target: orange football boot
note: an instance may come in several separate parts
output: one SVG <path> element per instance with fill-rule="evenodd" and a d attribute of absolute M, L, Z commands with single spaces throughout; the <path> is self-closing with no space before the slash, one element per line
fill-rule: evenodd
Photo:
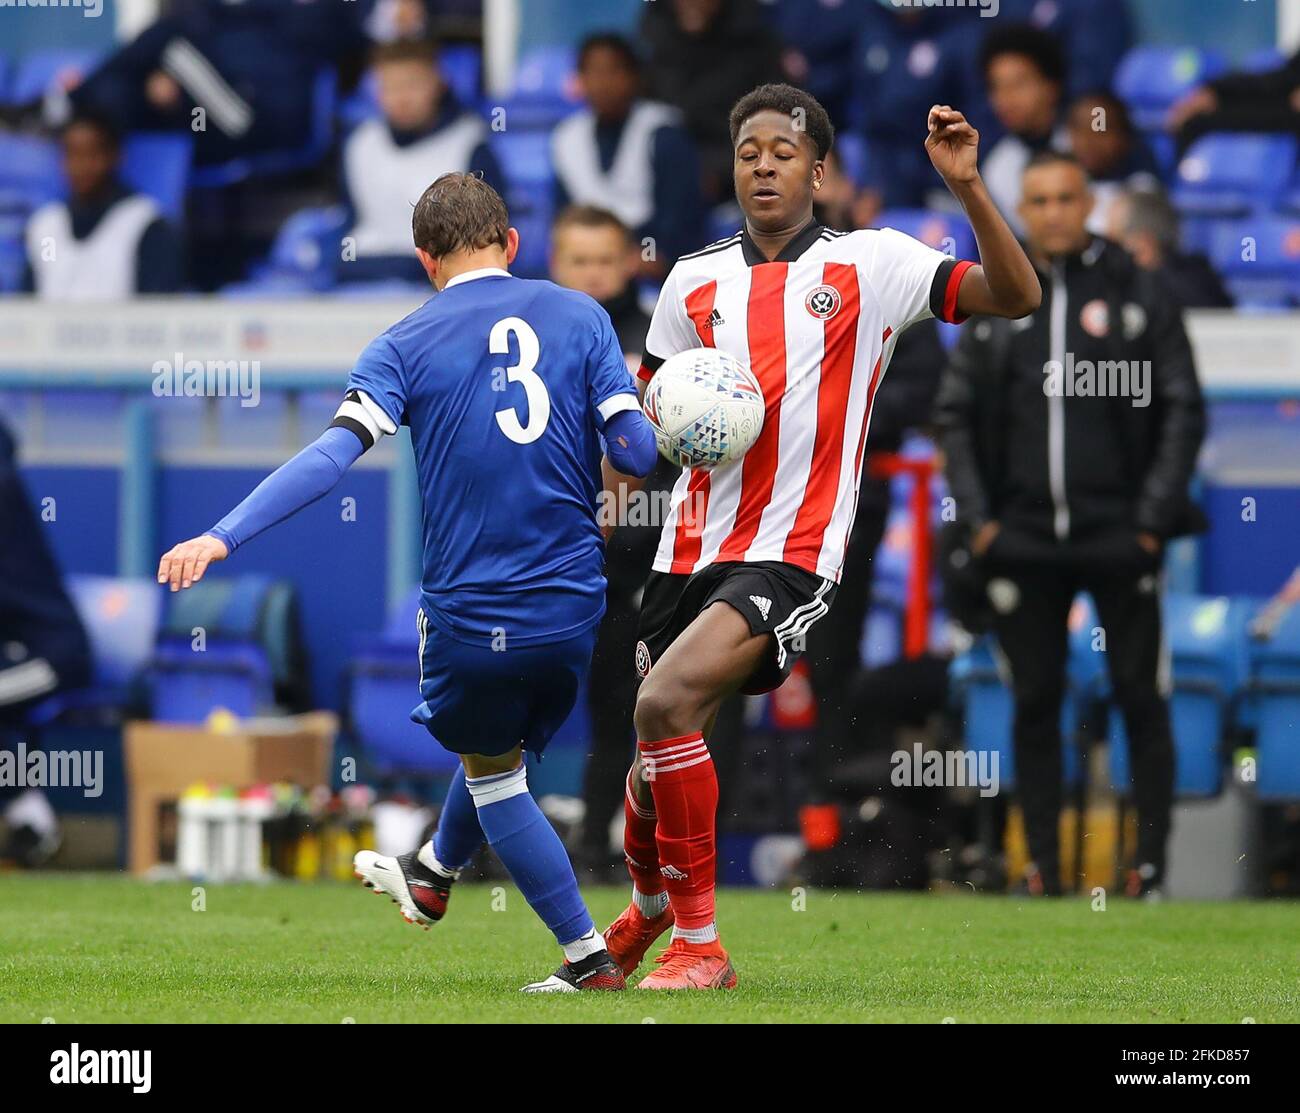
<path fill-rule="evenodd" d="M 659 915 L 653 918 L 646 917 L 635 904 L 631 903 L 604 933 L 606 947 L 612 960 L 621 968 L 625 976 L 631 976 L 643 959 L 646 952 L 664 932 L 674 925 L 674 916 L 670 905 Z"/>
<path fill-rule="evenodd" d="M 737 976 L 727 953 L 718 940 L 708 943 L 693 943 L 679 938 L 673 940 L 665 951 L 654 960 L 659 968 L 648 975 L 638 984 L 638 989 L 661 990 L 704 989 L 733 989 L 737 984 Z"/>

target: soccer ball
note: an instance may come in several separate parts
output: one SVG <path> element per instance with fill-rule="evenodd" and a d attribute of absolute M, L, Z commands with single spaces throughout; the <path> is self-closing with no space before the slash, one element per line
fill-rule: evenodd
<path fill-rule="evenodd" d="M 756 377 L 729 354 L 713 348 L 697 348 L 668 357 L 651 379 L 644 398 L 644 412 L 652 427 L 660 454 L 682 467 L 709 468 L 739 459 L 757 441 L 764 423 L 764 399 Z"/>

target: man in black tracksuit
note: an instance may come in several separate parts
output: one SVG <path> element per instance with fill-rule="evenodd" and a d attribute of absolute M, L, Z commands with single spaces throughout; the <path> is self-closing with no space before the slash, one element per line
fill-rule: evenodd
<path fill-rule="evenodd" d="M 1020 212 L 1045 295 L 1039 311 L 1020 321 L 973 320 L 967 327 L 940 385 L 936 408 L 938 436 L 957 513 L 986 579 L 995 632 L 1010 667 L 1015 701 L 1014 744 L 1031 865 L 1026 881 L 1029 892 L 1060 892 L 1058 826 L 1062 789 L 1060 718 L 1066 670 L 1068 613 L 1077 591 L 1090 592 L 1102 624 L 1112 687 L 1127 727 L 1139 824 L 1137 862 L 1125 885 L 1132 896 L 1151 892 L 1161 885 L 1172 803 L 1174 757 L 1161 658 L 1160 575 L 1164 545 L 1173 537 L 1203 528 L 1204 519 L 1189 498 L 1189 486 L 1205 427 L 1204 408 L 1191 350 L 1177 306 L 1157 275 L 1141 270 L 1122 249 L 1085 231 L 1092 200 L 1085 173 L 1070 156 L 1044 152 L 1024 172 Z"/>

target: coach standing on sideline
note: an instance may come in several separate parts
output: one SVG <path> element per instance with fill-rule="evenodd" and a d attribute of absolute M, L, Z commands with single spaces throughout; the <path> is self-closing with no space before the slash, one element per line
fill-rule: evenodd
<path fill-rule="evenodd" d="M 1032 159 L 1023 175 L 1020 214 L 1045 297 L 1038 311 L 1019 321 L 980 319 L 967 327 L 941 382 L 935 418 L 958 519 L 969 529 L 971 551 L 984 568 L 997 637 L 1010 665 L 1015 700 L 1014 743 L 1031 866 L 1024 882 L 1030 894 L 1061 891 L 1058 834 L 1062 789 L 1060 720 L 1067 659 L 1067 616 L 1077 591 L 1090 592 L 1103 625 L 1111 683 L 1127 727 L 1139 824 L 1136 867 L 1125 880 L 1132 897 L 1158 892 L 1163 876 L 1172 802 L 1174 757 L 1167 700 L 1162 685 L 1160 594 L 1163 551 L 1168 539 L 1205 527 L 1187 492 L 1206 425 L 1193 356 L 1176 304 L 1155 275 L 1141 270 L 1121 248 L 1086 231 L 1092 200 L 1085 172 L 1071 156 L 1046 151 Z"/>

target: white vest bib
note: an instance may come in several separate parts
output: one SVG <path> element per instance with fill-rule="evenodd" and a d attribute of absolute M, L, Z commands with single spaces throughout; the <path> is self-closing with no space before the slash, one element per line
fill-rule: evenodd
<path fill-rule="evenodd" d="M 107 301 L 128 299 L 136 293 L 138 248 L 144 232 L 161 214 L 152 198 L 137 194 L 116 201 L 85 240 L 74 239 L 69 209 L 64 202 L 52 202 L 38 209 L 30 219 L 26 231 L 27 256 L 34 276 L 36 294 L 43 298 L 65 301 Z"/>
<path fill-rule="evenodd" d="M 411 222 L 413 207 L 430 184 L 443 173 L 468 171 L 473 151 L 487 136 L 484 122 L 468 113 L 434 134 L 404 147 L 396 145 L 385 122 L 377 119 L 361 124 L 347 141 L 344 157 L 346 179 L 357 217 L 353 232 L 357 256 L 409 255 L 413 249 Z"/>
<path fill-rule="evenodd" d="M 640 101 L 635 104 L 623 129 L 614 159 L 608 171 L 601 168 L 596 138 L 596 121 L 593 113 L 587 109 L 567 118 L 555 128 L 552 138 L 552 158 L 556 173 L 573 203 L 599 206 L 612 212 L 633 231 L 644 224 L 653 213 L 653 192 L 654 176 L 651 172 L 651 147 L 653 134 L 661 127 L 679 122 L 679 114 L 670 106 L 656 102 Z"/>

